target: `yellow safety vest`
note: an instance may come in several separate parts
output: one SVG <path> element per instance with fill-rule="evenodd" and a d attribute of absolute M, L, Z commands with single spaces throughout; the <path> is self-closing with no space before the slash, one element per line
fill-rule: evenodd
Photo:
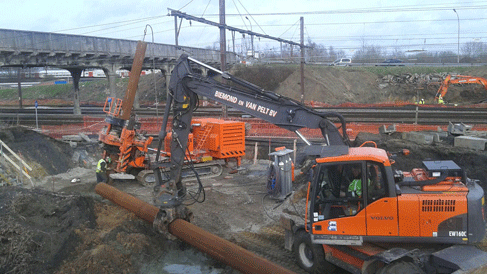
<path fill-rule="evenodd" d="M 104 159 L 100 159 L 97 164 L 96 174 L 97 173 L 105 172 L 102 169 L 102 163 L 105 163 L 105 170 L 106 168 L 106 161 Z"/>

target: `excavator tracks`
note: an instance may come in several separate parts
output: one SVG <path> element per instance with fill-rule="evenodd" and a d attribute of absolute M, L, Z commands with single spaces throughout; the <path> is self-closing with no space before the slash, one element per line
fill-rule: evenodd
<path fill-rule="evenodd" d="M 193 164 L 194 168 L 198 174 L 200 179 L 206 179 L 216 177 L 221 175 L 223 170 L 222 163 L 218 161 L 212 161 L 214 162 L 201 163 Z M 144 186 L 150 186 L 155 184 L 155 178 L 153 170 L 141 170 L 136 177 L 137 182 Z M 183 182 L 187 182 L 191 181 L 196 180 L 196 176 L 194 172 L 189 165 L 186 165 L 182 171 Z M 163 180 L 168 180 L 168 172 L 163 172 Z"/>

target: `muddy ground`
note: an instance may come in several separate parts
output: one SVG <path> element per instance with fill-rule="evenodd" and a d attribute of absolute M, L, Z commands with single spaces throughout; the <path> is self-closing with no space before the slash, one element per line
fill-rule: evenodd
<path fill-rule="evenodd" d="M 0 273 L 230 273 L 238 272 L 208 257 L 180 241 L 169 241 L 152 229 L 151 225 L 94 194 L 95 180 L 94 171 L 98 150 L 92 145 L 73 147 L 24 128 L 9 128 L 0 131 L 5 142 L 39 170 L 34 180 L 35 188 L 27 181 L 21 186 L 0 186 Z M 249 147 L 246 158 L 242 165 L 247 172 L 233 173 L 234 167 L 231 163 L 219 177 L 203 180 L 206 197 L 204 202 L 189 206 L 195 215 L 194 224 L 298 273 L 304 273 L 297 265 L 292 254 L 283 248 L 283 231 L 277 221 L 282 210 L 297 211 L 301 215 L 303 199 L 293 199 L 297 204 L 287 204 L 286 208 L 267 196 L 266 186 L 268 159 L 261 159 L 253 163 L 253 147 Z M 382 147 L 392 152 L 405 148 L 412 152 L 408 159 L 398 155 L 396 167 L 405 170 L 421 166 L 421 159 L 453 159 L 466 170 L 469 177 L 481 180 L 484 188 L 487 175 L 487 152 L 452 147 L 450 138 L 437 145 L 421 145 L 400 139 L 399 136 L 360 134 L 355 141 L 375 140 Z M 152 199 L 152 188 L 142 186 L 130 181 L 115 181 L 112 185 L 150 203 Z M 299 181 L 292 186 L 297 190 L 304 185 Z M 193 186 L 195 182 L 187 182 L 188 186 Z"/>

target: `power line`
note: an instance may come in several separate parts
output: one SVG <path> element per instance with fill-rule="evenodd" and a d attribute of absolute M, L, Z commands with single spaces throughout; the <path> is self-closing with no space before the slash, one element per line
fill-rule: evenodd
<path fill-rule="evenodd" d="M 429 11 L 450 10 L 455 7 L 458 10 L 485 9 L 487 8 L 487 5 L 474 5 L 468 6 L 463 4 L 459 8 L 457 3 L 452 3 L 447 6 L 444 4 L 418 5 L 404 6 L 398 6 L 366 8 L 354 9 L 344 9 L 321 11 L 307 11 L 287 12 L 265 13 L 254 13 L 250 15 L 257 16 L 275 16 L 298 15 L 310 15 L 333 14 L 345 14 L 368 13 L 397 12 Z M 237 14 L 226 13 L 226 16 L 237 16 Z M 217 14 L 209 14 L 206 16 L 217 16 Z M 436 5 L 432 7 L 431 5 Z"/>
<path fill-rule="evenodd" d="M 236 9 L 237 9 L 237 11 L 240 15 L 240 17 L 246 29 L 248 30 L 248 28 L 244 19 L 239 10 L 237 4 L 236 6 L 235 0 L 232 0 Z"/>
<path fill-rule="evenodd" d="M 249 16 L 251 16 L 252 19 L 257 25 L 261 30 L 263 33 L 267 35 L 267 34 L 258 23 L 243 5 L 240 1 L 241 0 L 237 0 L 242 6 L 245 10 Z"/>
<path fill-rule="evenodd" d="M 66 29 L 55 31 L 52 32 L 55 33 L 69 31 L 81 29 L 91 28 L 104 26 L 118 24 L 132 22 L 137 21 L 135 22 L 139 22 L 147 20 L 151 20 L 159 18 L 166 17 L 166 15 L 162 16 L 155 16 L 137 19 L 120 21 L 116 22 L 102 24 L 92 25 L 74 28 Z"/>
<path fill-rule="evenodd" d="M 283 33 L 279 36 L 277 37 L 281 37 L 294 26 L 299 22 L 299 20 L 297 21 L 292 25 Z"/>
<path fill-rule="evenodd" d="M 353 25 L 372 24 L 376 24 L 405 23 L 428 22 L 443 22 L 452 21 L 457 22 L 457 19 L 413 19 L 409 20 L 397 20 L 375 21 L 370 21 L 348 22 L 335 22 L 313 23 L 307 23 L 306 26 L 319 26 L 340 25 Z M 283 27 L 292 26 L 295 24 L 264 24 L 263 27 Z M 468 18 L 466 19 L 460 19 L 461 22 L 466 21 L 475 21 L 486 20 L 487 18 Z M 236 27 L 240 27 L 237 24 Z"/>
<path fill-rule="evenodd" d="M 190 1 L 182 7 L 179 9 L 177 10 L 180 10 L 184 8 L 189 5 L 189 4 L 193 2 L 193 0 Z"/>

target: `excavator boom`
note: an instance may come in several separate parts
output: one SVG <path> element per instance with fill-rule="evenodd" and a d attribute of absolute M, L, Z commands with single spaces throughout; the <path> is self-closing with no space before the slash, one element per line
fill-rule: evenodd
<path fill-rule="evenodd" d="M 463 75 L 455 75 L 457 76 L 448 75 L 441 83 L 440 87 L 437 92 L 435 96 L 435 101 L 437 101 L 438 102 L 440 98 L 444 98 L 448 91 L 449 86 L 452 84 L 479 84 L 483 86 L 487 91 L 487 79 L 480 77 L 471 76 Z"/>

